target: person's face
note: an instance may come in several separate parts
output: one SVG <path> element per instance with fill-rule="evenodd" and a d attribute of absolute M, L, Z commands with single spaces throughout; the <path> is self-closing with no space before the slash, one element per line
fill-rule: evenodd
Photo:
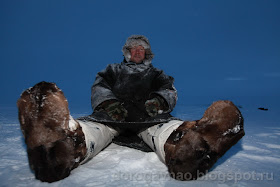
<path fill-rule="evenodd" d="M 145 50 L 143 46 L 134 46 L 136 47 L 132 47 L 130 50 L 131 56 L 130 61 L 134 62 L 135 63 L 141 63 L 145 58 Z"/>

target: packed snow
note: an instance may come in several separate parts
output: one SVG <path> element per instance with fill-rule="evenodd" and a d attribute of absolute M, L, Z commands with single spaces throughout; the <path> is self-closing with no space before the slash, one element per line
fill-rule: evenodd
<path fill-rule="evenodd" d="M 246 135 L 221 158 L 205 176 L 195 181 L 177 181 L 169 177 L 167 168 L 158 158 L 156 154 L 152 152 L 148 153 L 133 149 L 116 145 L 112 143 L 89 162 L 73 170 L 69 176 L 63 180 L 49 184 L 35 179 L 34 175 L 30 169 L 28 163 L 26 148 L 17 117 L 17 107 L 0 107 L 0 180 L 0 186 L 106 186 L 187 186 L 185 185 L 197 186 L 279 186 L 280 182 L 280 121 L 280 107 L 269 107 L 269 111 L 264 111 L 258 110 L 258 105 L 237 103 L 244 117 L 245 121 L 244 125 Z M 201 118 L 209 103 L 200 105 L 184 106 L 178 105 L 173 113 L 175 116 L 185 120 L 195 120 Z M 86 111 L 82 109 L 71 110 L 71 113 L 74 117 L 78 117 L 89 114 L 90 111 Z"/>

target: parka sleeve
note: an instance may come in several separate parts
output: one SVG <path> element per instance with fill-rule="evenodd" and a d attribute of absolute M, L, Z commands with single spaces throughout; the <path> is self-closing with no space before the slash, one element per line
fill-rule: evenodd
<path fill-rule="evenodd" d="M 116 96 L 113 94 L 112 89 L 113 86 L 115 82 L 115 80 L 114 75 L 115 77 L 114 66 L 116 64 L 111 64 L 113 65 L 108 65 L 105 69 L 97 74 L 96 77 L 95 81 L 92 87 L 91 88 L 91 101 L 93 112 L 95 109 L 95 108 L 103 102 L 108 100 L 115 99 L 117 100 Z"/>
<path fill-rule="evenodd" d="M 174 78 L 165 74 L 163 71 L 160 71 L 159 75 L 157 77 L 154 81 L 154 85 L 156 89 L 152 94 L 157 94 L 161 96 L 166 102 L 168 105 L 168 110 L 163 112 L 170 113 L 174 108 L 177 102 L 177 91 L 175 87 L 174 86 Z"/>

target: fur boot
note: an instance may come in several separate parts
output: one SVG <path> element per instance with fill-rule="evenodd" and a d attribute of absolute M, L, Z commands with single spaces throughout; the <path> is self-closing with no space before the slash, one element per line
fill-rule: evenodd
<path fill-rule="evenodd" d="M 191 180 L 196 179 L 206 173 L 224 153 L 240 140 L 245 134 L 243 126 L 243 118 L 240 111 L 238 109 L 231 101 L 219 101 L 214 103 L 205 111 L 204 115 L 200 120 L 194 121 L 186 121 L 173 132 L 169 137 L 164 146 L 165 154 L 165 160 L 170 176 L 178 180 Z"/>
<path fill-rule="evenodd" d="M 41 82 L 23 92 L 17 103 L 18 109 L 18 115 L 23 135 L 25 139 L 30 167 L 34 172 L 37 179 L 47 182 L 52 182 L 60 180 L 68 176 L 72 169 L 76 168 L 86 155 L 86 147 L 84 134 L 81 127 L 78 122 L 73 119 L 70 115 L 68 107 L 68 103 L 63 93 L 54 83 Z"/>

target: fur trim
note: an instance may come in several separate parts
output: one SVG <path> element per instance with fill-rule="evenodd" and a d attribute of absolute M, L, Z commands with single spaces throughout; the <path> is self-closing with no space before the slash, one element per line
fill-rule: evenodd
<path fill-rule="evenodd" d="M 122 49 L 123 54 L 127 62 L 129 62 L 131 57 L 130 50 L 131 47 L 138 46 L 140 45 L 144 47 L 145 51 L 145 58 L 143 63 L 146 65 L 147 65 L 151 64 L 152 58 L 153 60 L 154 55 L 151 50 L 151 47 L 149 41 L 145 36 L 141 35 L 133 35 L 129 37 L 128 38 L 125 44 Z"/>

